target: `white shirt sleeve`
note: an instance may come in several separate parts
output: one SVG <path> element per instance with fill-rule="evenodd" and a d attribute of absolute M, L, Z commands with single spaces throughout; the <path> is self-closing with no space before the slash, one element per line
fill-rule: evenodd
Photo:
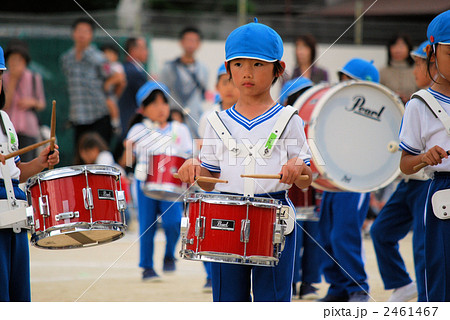
<path fill-rule="evenodd" d="M 422 137 L 422 125 L 421 127 L 423 116 L 421 111 L 428 108 L 421 102 L 417 99 L 413 99 L 408 102 L 405 107 L 405 112 L 403 116 L 399 134 L 400 144 L 401 149 L 415 155 L 420 154 L 425 148 L 425 142 Z"/>
<path fill-rule="evenodd" d="M 301 159 L 309 166 L 311 158 L 311 154 L 309 146 L 307 142 L 306 135 L 304 129 L 304 121 L 296 114 L 290 120 L 286 129 L 286 134 L 282 136 L 284 147 L 287 151 L 288 160 L 297 157 Z"/>
<path fill-rule="evenodd" d="M 209 122 L 207 122 L 204 137 L 202 142 L 202 146 L 199 157 L 201 162 L 201 166 L 205 168 L 211 172 L 221 172 L 219 157 L 218 158 L 219 153 L 219 149 L 223 147 L 223 143 L 217 135 L 212 127 Z"/>

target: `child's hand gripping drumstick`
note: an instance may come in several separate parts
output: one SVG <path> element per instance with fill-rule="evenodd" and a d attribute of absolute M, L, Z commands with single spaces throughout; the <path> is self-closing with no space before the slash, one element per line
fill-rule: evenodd
<path fill-rule="evenodd" d="M 422 159 L 422 163 L 419 164 L 413 167 L 413 170 L 416 171 L 416 172 L 429 165 L 436 165 L 441 163 L 443 158 L 448 158 L 448 155 L 450 155 L 450 150 L 445 151 L 441 148 L 437 146 L 435 146 L 429 150 L 424 154 Z"/>

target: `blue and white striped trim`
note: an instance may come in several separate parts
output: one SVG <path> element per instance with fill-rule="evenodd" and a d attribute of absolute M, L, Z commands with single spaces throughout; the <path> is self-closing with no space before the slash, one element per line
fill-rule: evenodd
<path fill-rule="evenodd" d="M 266 121 L 271 118 L 280 111 L 283 107 L 283 106 L 278 103 L 261 115 L 251 120 L 249 120 L 240 114 L 235 110 L 235 106 L 232 107 L 226 110 L 227 113 L 230 117 L 249 131 L 256 126 Z"/>
<path fill-rule="evenodd" d="M 219 173 L 221 172 L 221 168 L 220 167 L 211 165 L 204 162 L 202 162 L 201 165 L 201 167 L 203 167 L 207 169 L 207 170 L 211 172 L 215 172 Z"/>
<path fill-rule="evenodd" d="M 428 90 L 436 99 L 445 103 L 450 104 L 450 97 L 449 97 L 429 88 Z"/>
<path fill-rule="evenodd" d="M 405 142 L 401 142 L 399 146 L 401 149 L 405 151 L 414 155 L 417 155 L 421 153 L 421 151 L 412 147 L 408 145 Z"/>
<path fill-rule="evenodd" d="M 311 163 L 310 162 L 311 159 L 309 158 L 307 159 L 303 159 L 303 162 L 308 166 L 310 166 Z"/>
<path fill-rule="evenodd" d="M 16 156 L 14 159 L 14 161 L 16 164 L 20 162 L 21 160 L 20 156 Z"/>

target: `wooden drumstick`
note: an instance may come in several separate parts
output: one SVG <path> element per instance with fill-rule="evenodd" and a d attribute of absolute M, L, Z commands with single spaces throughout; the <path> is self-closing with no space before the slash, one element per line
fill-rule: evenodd
<path fill-rule="evenodd" d="M 239 175 L 243 178 L 247 178 L 264 179 L 278 179 L 278 180 L 282 178 L 282 175 L 276 174 L 242 174 L 244 175 Z M 298 178 L 300 178 L 300 180 L 308 180 L 310 176 L 306 175 L 302 175 Z"/>
<path fill-rule="evenodd" d="M 56 102 L 54 99 L 52 102 L 52 106 L 51 125 L 51 138 L 53 138 L 55 139 L 50 142 L 50 151 L 49 155 L 53 153 L 55 148 L 56 132 L 56 110 L 55 105 L 56 107 Z M 49 166 L 49 170 L 53 169 L 54 167 L 55 166 L 51 165 Z"/>
<path fill-rule="evenodd" d="M 201 182 L 218 183 L 228 183 L 228 180 L 222 180 L 217 178 L 201 176 L 197 176 L 199 177 L 195 177 L 195 180 Z M 174 173 L 173 176 L 175 178 L 179 179 L 179 177 L 178 173 Z"/>
<path fill-rule="evenodd" d="M 48 143 L 53 141 L 54 143 L 55 139 L 54 137 L 49 139 L 48 139 L 23 148 L 11 153 L 5 156 L 5 160 L 18 156 L 35 149 Z"/>
<path fill-rule="evenodd" d="M 424 162 L 421 163 L 413 167 L 414 172 L 415 171 L 418 171 L 427 166 L 428 166 L 428 163 Z M 447 155 L 450 155 L 450 150 L 448 150 L 446 151 Z M 441 156 L 441 159 L 445 157 Z"/>

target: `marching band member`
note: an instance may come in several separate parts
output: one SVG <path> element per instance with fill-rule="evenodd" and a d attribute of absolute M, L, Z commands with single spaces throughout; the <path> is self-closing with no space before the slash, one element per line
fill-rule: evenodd
<path fill-rule="evenodd" d="M 271 87 L 284 72 L 285 64 L 282 60 L 283 44 L 281 37 L 271 28 L 260 23 L 254 22 L 235 29 L 228 37 L 225 46 L 227 71 L 240 93 L 237 103 L 229 109 L 211 115 L 206 129 L 199 161 L 195 159 L 188 159 L 179 170 L 179 175 L 182 181 L 194 184 L 196 176 L 208 176 L 228 180 L 229 184 L 199 183 L 200 187 L 206 191 L 216 190 L 220 192 L 248 196 L 269 197 L 281 200 L 283 204 L 288 204 L 287 190 L 294 182 L 300 189 L 310 186 L 312 173 L 309 167 L 310 154 L 306 139 L 302 120 L 293 107 L 284 107 L 273 100 L 270 94 Z M 251 290 L 253 294 L 253 301 L 290 301 L 291 297 L 295 243 L 295 230 L 286 236 L 285 245 L 276 267 L 255 266 L 221 263 L 212 263 L 213 301 L 252 301 Z M 282 175 L 280 180 L 256 180 L 249 178 L 240 179 L 240 174 L 270 174 L 275 170 Z M 302 180 L 299 175 L 308 175 L 308 180 Z"/>
<path fill-rule="evenodd" d="M 0 166 L 1 170 L 0 191 L 0 209 L 0 301 L 6 302 L 13 301 L 31 301 L 30 270 L 28 239 L 27 234 L 26 214 L 23 209 L 27 206 L 26 195 L 19 187 L 19 182 L 25 182 L 28 178 L 49 167 L 59 163 L 59 153 L 57 144 L 52 155 L 48 145 L 36 158 L 28 162 L 21 162 L 19 156 L 5 160 L 5 155 L 18 150 L 18 139 L 13 125 L 5 111 L 0 111 L 0 123 L 1 127 L 0 134 Z M 3 70 L 6 70 L 3 50 L 0 46 L 0 109 L 4 108 L 5 98 L 2 83 Z M 4 224 L 4 220 L 11 223 Z"/>

